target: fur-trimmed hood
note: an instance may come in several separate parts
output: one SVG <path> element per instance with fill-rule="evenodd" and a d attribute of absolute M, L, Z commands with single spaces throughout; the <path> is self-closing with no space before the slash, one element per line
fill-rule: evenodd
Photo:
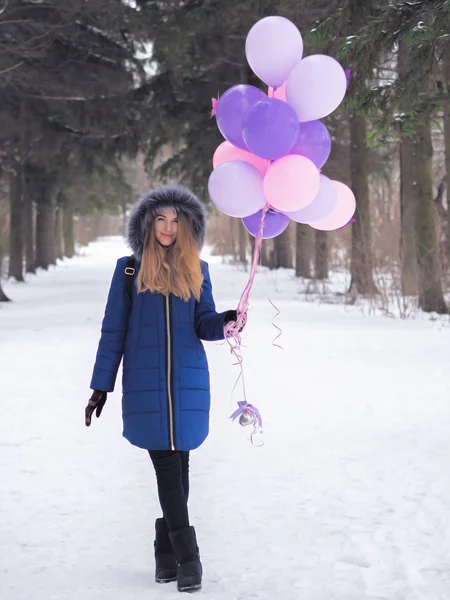
<path fill-rule="evenodd" d="M 199 199 L 187 188 L 180 185 L 168 185 L 151 190 L 138 201 L 132 210 L 128 222 L 127 241 L 137 260 L 141 261 L 145 237 L 151 223 L 160 209 L 173 208 L 178 214 L 182 214 L 188 218 L 191 224 L 194 238 L 200 250 L 204 244 L 206 225 L 205 209 Z"/>

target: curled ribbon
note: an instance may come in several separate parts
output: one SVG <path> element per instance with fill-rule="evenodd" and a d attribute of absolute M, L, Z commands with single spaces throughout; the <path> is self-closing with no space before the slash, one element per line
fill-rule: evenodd
<path fill-rule="evenodd" d="M 275 305 L 269 298 L 269 302 L 272 306 L 277 312 L 272 321 L 272 326 L 280 332 L 278 334 L 272 342 L 273 346 L 277 347 L 283 350 L 282 346 L 281 346 L 277 343 L 278 338 L 282 335 L 282 331 L 280 327 L 276 325 L 275 320 L 280 314 L 280 311 Z"/>

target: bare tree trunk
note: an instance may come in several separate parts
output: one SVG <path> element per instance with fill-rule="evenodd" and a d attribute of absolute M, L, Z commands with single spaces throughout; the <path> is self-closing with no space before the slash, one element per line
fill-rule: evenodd
<path fill-rule="evenodd" d="M 25 194 L 24 203 L 24 214 L 25 236 L 26 267 L 26 273 L 35 273 L 35 234 L 34 211 L 33 202 L 31 197 Z"/>
<path fill-rule="evenodd" d="M 241 221 L 238 221 L 239 231 L 238 229 L 239 251 L 239 262 L 242 264 L 247 265 L 248 262 L 247 257 L 247 237 L 248 239 L 247 231 L 243 225 Z"/>
<path fill-rule="evenodd" d="M 72 258 L 75 254 L 75 246 L 74 223 L 74 211 L 72 203 L 66 200 L 64 204 L 62 217 L 63 225 L 64 251 L 64 255 L 69 258 Z"/>
<path fill-rule="evenodd" d="M 58 203 L 55 210 L 55 229 L 54 233 L 55 239 L 55 259 L 63 259 L 63 246 L 62 223 L 62 206 Z"/>
<path fill-rule="evenodd" d="M 414 145 L 413 138 L 409 137 L 403 139 L 400 146 L 400 199 L 401 221 L 401 242 L 400 246 L 402 270 L 402 291 L 404 295 L 416 295 L 418 291 L 417 257 L 415 233 L 415 211 L 417 200 L 415 197 L 416 190 L 414 185 L 414 180 L 415 176 L 413 172 L 414 158 Z"/>
<path fill-rule="evenodd" d="M 270 254 L 269 250 L 270 240 L 264 240 L 262 241 L 260 262 L 261 266 L 266 267 L 271 267 L 271 263 Z"/>
<path fill-rule="evenodd" d="M 53 259 L 53 252 L 52 250 L 54 234 L 54 213 L 53 204 L 50 198 L 43 198 L 41 197 L 37 203 L 36 236 L 36 268 L 40 267 L 47 270 Z"/>
<path fill-rule="evenodd" d="M 53 198 L 53 192 L 54 176 L 48 173 L 43 166 L 29 165 L 27 172 L 27 188 L 29 195 L 34 198 L 36 205 L 36 268 L 48 269 L 48 265 L 56 263 L 54 252 L 54 216 L 55 204 Z"/>
<path fill-rule="evenodd" d="M 323 280 L 328 279 L 328 237 L 326 231 L 315 230 L 315 267 L 314 271 L 316 279 Z"/>
<path fill-rule="evenodd" d="M 439 249 L 440 270 L 441 276 L 444 272 L 444 268 L 447 264 L 446 247 L 446 238 L 445 233 L 447 212 L 444 206 L 443 198 L 445 191 L 445 177 L 438 186 L 436 195 L 434 199 L 436 223 L 436 236 L 438 241 Z"/>
<path fill-rule="evenodd" d="M 444 122 L 445 154 L 447 193 L 447 220 L 446 243 L 446 271 L 449 272 L 450 264 L 450 48 L 448 45 L 444 56 L 444 71 L 445 79 L 446 99 L 443 106 Z"/>
<path fill-rule="evenodd" d="M 312 230 L 308 225 L 297 223 L 296 228 L 296 277 L 311 278 L 311 256 Z"/>
<path fill-rule="evenodd" d="M 400 146 L 400 194 L 401 228 L 400 252 L 402 272 L 402 295 L 417 295 L 418 289 L 417 258 L 415 232 L 415 208 L 416 204 L 413 167 L 414 163 L 414 145 L 412 137 L 403 137 Z M 404 41 L 400 39 L 398 53 L 398 73 L 400 77 L 408 75 L 410 69 L 410 49 Z"/>
<path fill-rule="evenodd" d="M 333 140 L 332 150 L 329 159 L 324 167 L 324 174 L 333 180 L 339 180 L 351 187 L 351 174 L 350 127 L 348 115 L 345 113 L 333 113 L 327 120 L 327 125 L 330 129 Z M 314 235 L 315 237 L 315 257 L 314 274 L 316 279 L 324 280 L 328 279 L 329 273 L 328 261 L 333 239 L 327 232 L 316 230 Z"/>
<path fill-rule="evenodd" d="M 256 238 L 252 235 L 249 232 L 248 235 L 248 239 L 250 246 L 251 256 L 253 257 L 255 246 Z"/>
<path fill-rule="evenodd" d="M 2 288 L 1 281 L 0 282 L 0 302 L 7 302 L 11 300 L 7 297 Z"/>
<path fill-rule="evenodd" d="M 63 245 L 64 240 L 63 237 L 63 207 L 65 203 L 65 196 L 63 191 L 59 190 L 56 196 L 55 219 L 55 259 L 62 259 L 64 254 Z"/>
<path fill-rule="evenodd" d="M 10 171 L 9 184 L 10 206 L 10 240 L 9 263 L 9 277 L 13 277 L 19 282 L 24 282 L 23 271 L 24 241 L 23 222 L 23 189 L 22 166 L 18 161 L 14 166 L 14 170 Z"/>
<path fill-rule="evenodd" d="M 448 314 L 448 309 L 444 300 L 442 287 L 439 248 L 436 232 L 436 219 L 433 192 L 432 158 L 433 154 L 431 135 L 431 112 L 428 108 L 420 117 L 415 138 L 414 168 L 416 189 L 417 190 L 416 225 L 417 255 L 419 280 L 419 307 L 426 312 L 436 312 L 442 314 Z"/>
<path fill-rule="evenodd" d="M 357 207 L 352 232 L 352 243 L 351 278 L 350 291 L 359 293 L 366 296 L 372 296 L 376 291 L 373 276 L 373 266 L 371 240 L 370 204 L 369 187 L 369 169 L 368 152 L 366 144 L 366 124 L 365 117 L 354 114 L 350 116 L 351 156 L 351 168 L 352 188 L 357 200 Z"/>
<path fill-rule="evenodd" d="M 55 198 L 50 195 L 50 205 L 52 224 L 51 234 L 48 241 L 49 263 L 51 265 L 56 265 L 57 254 L 56 223 L 57 215 L 56 217 L 57 206 Z"/>
<path fill-rule="evenodd" d="M 234 262 L 238 263 L 239 259 L 239 231 L 240 223 L 238 219 L 230 217 L 230 222 L 232 237 L 232 254 Z"/>
<path fill-rule="evenodd" d="M 293 268 L 293 257 L 291 235 L 291 228 L 289 225 L 285 231 L 273 239 L 274 245 L 272 263 L 272 269 L 283 268 Z"/>
<path fill-rule="evenodd" d="M 2 288 L 2 282 L 3 268 L 2 270 L 3 262 L 3 251 L 1 235 L 1 227 L 0 228 L 0 302 L 7 302 L 11 300 L 7 297 Z M 1 226 L 1 222 L 0 221 L 0 226 Z"/>
<path fill-rule="evenodd" d="M 4 302 L 9 301 L 9 299 L 4 292 L 2 288 L 3 267 L 4 245 L 4 236 L 6 233 L 5 228 L 6 230 L 4 219 L 4 215 L 1 209 L 1 203 L 0 206 L 0 302 Z"/>

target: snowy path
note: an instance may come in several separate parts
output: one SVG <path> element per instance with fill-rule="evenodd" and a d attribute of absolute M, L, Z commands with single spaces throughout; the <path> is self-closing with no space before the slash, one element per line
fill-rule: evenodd
<path fill-rule="evenodd" d="M 450 327 L 444 322 L 394 320 L 364 316 L 341 307 L 310 305 L 297 300 L 294 283 L 285 275 L 262 274 L 258 275 L 249 322 L 245 363 L 248 400 L 260 407 L 265 423 L 263 448 L 254 448 L 246 439 L 247 431 L 227 419 L 240 395 L 229 398 L 237 373 L 225 345 L 208 345 L 213 387 L 211 436 L 191 458 L 191 518 L 196 527 L 205 570 L 204 587 L 196 596 L 224 600 L 446 600 L 450 599 Z M 159 600 L 178 597 L 174 583 L 163 587 L 153 582 L 152 533 L 154 518 L 159 515 L 153 473 L 147 455 L 121 439 L 120 388 L 110 397 L 101 418 L 88 429 L 83 426 L 83 414 L 108 286 L 116 258 L 125 253 L 119 239 L 95 242 L 82 255 L 32 279 L 28 286 L 5 286 L 16 302 L 0 308 L 0 481 L 0 599 L 5 600 Z M 219 310 L 234 307 L 247 278 L 212 258 L 211 273 Z M 283 353 L 271 346 L 274 333 L 268 294 L 280 309 Z M 271 288 L 275 276 L 278 290 Z"/>

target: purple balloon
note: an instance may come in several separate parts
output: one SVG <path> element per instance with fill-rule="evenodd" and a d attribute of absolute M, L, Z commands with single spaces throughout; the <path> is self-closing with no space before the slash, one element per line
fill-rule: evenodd
<path fill-rule="evenodd" d="M 308 157 L 320 170 L 326 162 L 331 152 L 331 137 L 327 128 L 320 120 L 306 122 L 300 123 L 299 138 L 291 153 Z"/>
<path fill-rule="evenodd" d="M 275 160 L 289 154 L 298 140 L 299 132 L 299 122 L 296 113 L 286 102 L 273 98 L 267 98 L 257 102 L 249 111 L 244 119 L 242 136 L 249 151 L 265 159 Z"/>
<path fill-rule="evenodd" d="M 249 110 L 260 100 L 268 97 L 261 90 L 253 86 L 241 84 L 228 89 L 221 97 L 218 104 L 216 112 L 216 119 L 218 127 L 224 138 L 237 147 L 246 150 L 247 148 L 242 136 L 243 121 Z"/>
<path fill-rule="evenodd" d="M 288 212 L 287 215 L 295 222 L 307 224 L 318 221 L 326 217 L 333 212 L 338 200 L 337 188 L 329 178 L 323 175 L 320 175 L 320 183 L 319 192 L 311 203 L 301 210 L 294 212 Z"/>
<path fill-rule="evenodd" d="M 345 228 L 356 221 L 356 219 L 355 218 L 351 218 L 346 224 L 339 228 L 334 231 L 338 231 L 341 230 Z"/>
<path fill-rule="evenodd" d="M 290 221 L 289 217 L 282 213 L 270 209 L 266 214 L 263 225 L 262 238 L 267 239 L 273 238 L 282 233 L 287 227 Z M 259 210 L 258 212 L 242 219 L 243 224 L 249 233 L 255 237 L 256 237 L 258 233 L 262 215 L 262 210 Z"/>
<path fill-rule="evenodd" d="M 347 90 L 348 88 L 350 83 L 350 79 L 352 71 L 351 69 L 346 69 L 345 72 L 346 78 Z"/>

